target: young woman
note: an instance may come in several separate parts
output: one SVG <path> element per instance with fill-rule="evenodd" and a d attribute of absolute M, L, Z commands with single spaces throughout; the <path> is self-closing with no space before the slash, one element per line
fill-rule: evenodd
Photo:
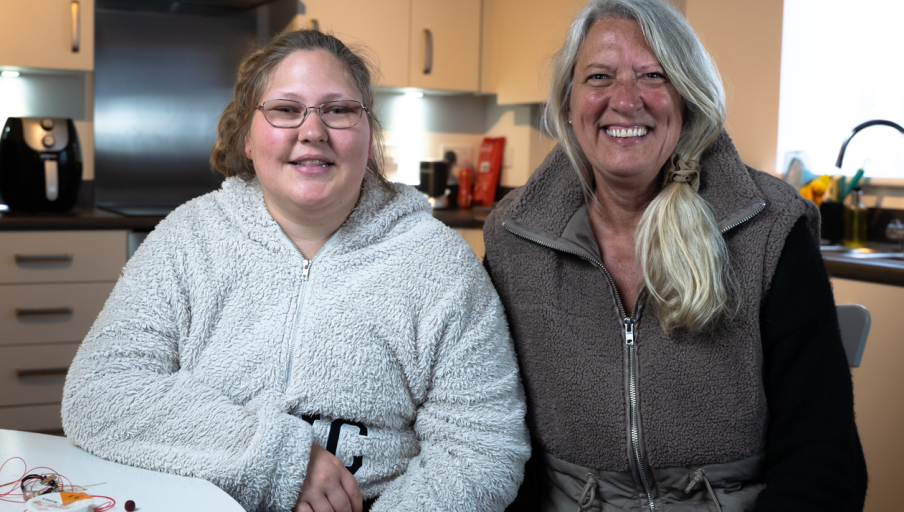
<path fill-rule="evenodd" d="M 367 65 L 336 38 L 311 30 L 280 36 L 241 63 L 234 99 L 221 118 L 212 163 L 226 177 L 222 189 L 184 204 L 165 219 L 135 254 L 77 355 L 66 382 L 62 416 L 66 433 L 78 446 L 105 458 L 141 467 L 207 479 L 226 490 L 248 510 L 317 512 L 344 511 L 500 511 L 514 498 L 529 453 L 521 388 L 512 345 L 497 294 L 476 258 L 460 237 L 432 218 L 430 206 L 414 188 L 385 182 L 380 166 L 380 125 L 372 110 L 374 99 Z"/>

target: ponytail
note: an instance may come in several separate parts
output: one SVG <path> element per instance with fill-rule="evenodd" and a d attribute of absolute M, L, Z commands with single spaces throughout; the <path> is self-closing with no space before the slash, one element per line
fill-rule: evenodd
<path fill-rule="evenodd" d="M 670 163 L 678 168 L 667 167 L 664 188 L 648 206 L 637 227 L 635 235 L 636 255 L 642 266 L 644 283 L 648 292 L 646 303 L 657 317 L 665 333 L 670 333 L 675 327 L 685 327 L 691 330 L 699 330 L 711 324 L 721 316 L 732 316 L 731 299 L 736 286 L 730 268 L 729 253 L 712 210 L 694 189 L 699 186 L 699 170 L 692 169 L 697 162 L 683 162 L 676 155 Z"/>

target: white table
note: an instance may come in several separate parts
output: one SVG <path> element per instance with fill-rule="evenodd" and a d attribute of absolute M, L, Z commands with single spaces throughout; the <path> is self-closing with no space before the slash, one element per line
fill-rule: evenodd
<path fill-rule="evenodd" d="M 107 482 L 103 485 L 88 488 L 88 493 L 109 496 L 117 501 L 113 511 L 122 511 L 127 500 L 135 501 L 137 512 L 167 511 L 193 511 L 244 512 L 243 508 L 230 496 L 212 483 L 204 480 L 156 472 L 111 462 L 92 455 L 71 444 L 67 438 L 7 430 L 0 430 L 0 464 L 12 457 L 22 457 L 29 468 L 43 466 L 52 468 L 68 478 L 74 485 L 88 485 Z M 24 468 L 21 461 L 14 460 L 7 464 L 0 475 L 0 483 L 5 483 L 19 477 Z M 22 512 L 26 507 L 22 504 L 0 502 L 0 512 Z"/>

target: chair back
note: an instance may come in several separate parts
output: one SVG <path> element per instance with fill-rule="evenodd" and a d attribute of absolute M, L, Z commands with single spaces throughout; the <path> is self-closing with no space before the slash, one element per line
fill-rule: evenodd
<path fill-rule="evenodd" d="M 859 367 L 870 328 L 871 321 L 869 312 L 866 307 L 856 304 L 844 304 L 836 306 L 842 341 L 850 367 Z"/>

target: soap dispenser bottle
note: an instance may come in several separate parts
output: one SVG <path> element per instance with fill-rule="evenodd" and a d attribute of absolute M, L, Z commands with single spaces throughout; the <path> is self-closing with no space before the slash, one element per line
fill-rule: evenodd
<path fill-rule="evenodd" d="M 864 247 L 866 240 L 867 214 L 867 210 L 862 201 L 862 191 L 860 187 L 855 187 L 848 196 L 844 211 L 844 231 L 843 242 L 846 247 Z"/>

